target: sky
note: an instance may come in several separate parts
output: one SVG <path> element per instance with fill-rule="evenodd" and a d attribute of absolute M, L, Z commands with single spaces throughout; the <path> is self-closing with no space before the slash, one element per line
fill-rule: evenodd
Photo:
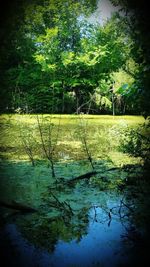
<path fill-rule="evenodd" d="M 90 16 L 89 20 L 92 24 L 93 23 L 99 22 L 100 24 L 104 24 L 105 21 L 109 18 L 110 18 L 112 13 L 118 10 L 118 7 L 114 7 L 109 0 L 99 0 L 98 5 L 98 7 L 96 11 Z"/>

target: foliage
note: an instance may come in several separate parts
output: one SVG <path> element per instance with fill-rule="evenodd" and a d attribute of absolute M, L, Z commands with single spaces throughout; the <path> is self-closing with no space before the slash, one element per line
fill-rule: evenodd
<path fill-rule="evenodd" d="M 135 86 L 139 89 L 137 95 L 138 102 L 137 103 L 140 110 L 143 114 L 145 118 L 150 114 L 149 102 L 150 100 L 150 89 L 149 91 L 150 83 L 149 73 L 150 67 L 150 36 L 149 29 L 150 25 L 149 16 L 149 12 L 146 5 L 144 1 L 140 1 L 118 0 L 110 0 L 113 4 L 121 6 L 122 10 L 127 15 L 123 18 L 127 26 L 128 24 L 128 30 L 133 41 L 131 51 L 131 55 L 134 60 L 139 66 L 139 71 L 136 75 Z"/>
<path fill-rule="evenodd" d="M 121 133 L 120 144 L 120 150 L 131 155 L 133 155 L 137 157 L 141 157 L 144 161 L 146 165 L 149 161 L 149 156 L 150 141 L 149 137 L 144 133 L 148 132 L 148 128 L 146 131 L 147 125 L 143 124 L 145 125 L 139 127 L 136 129 L 133 128 L 129 129 L 128 127 Z"/>
<path fill-rule="evenodd" d="M 138 110 L 132 106 L 136 88 L 137 96 L 139 96 L 139 83 L 133 86 L 132 76 L 138 75 L 137 68 L 133 68 L 134 56 L 132 52 L 133 44 L 125 18 L 115 15 L 103 25 L 89 23 L 87 18 L 92 11 L 96 8 L 96 1 L 83 0 L 82 2 L 69 0 L 63 1 L 59 0 L 55 1 L 35 1 L 28 3 L 21 3 L 16 9 L 16 15 L 11 15 L 10 19 L 13 17 L 15 23 L 6 25 L 6 17 L 4 21 L 4 27 L 7 33 L 6 43 L 7 43 L 6 49 L 3 48 L 3 56 L 1 61 L 2 75 L 1 84 L 2 104 L 1 111 L 10 112 L 20 108 L 23 113 L 72 113 L 76 112 L 93 113 L 110 113 L 112 108 L 112 94 L 110 88 L 115 80 L 118 88 L 124 88 L 122 76 L 129 78 L 128 84 L 131 92 L 130 97 L 123 95 L 119 91 L 115 96 L 115 106 L 117 113 L 122 113 L 123 105 L 127 107 L 124 111 L 129 113 Z M 138 113 L 141 109 L 139 97 L 136 103 L 139 106 Z M 123 103 L 122 106 L 119 104 L 120 98 Z M 17 21 L 21 21 L 20 25 Z"/>

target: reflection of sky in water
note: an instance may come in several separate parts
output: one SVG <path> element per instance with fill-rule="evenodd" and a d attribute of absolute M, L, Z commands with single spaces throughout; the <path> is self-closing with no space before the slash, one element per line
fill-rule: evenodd
<path fill-rule="evenodd" d="M 81 240 L 78 242 L 74 240 L 68 243 L 61 240 L 56 244 L 54 252 L 50 255 L 49 253 L 39 249 L 37 249 L 33 246 L 29 244 L 22 238 L 20 233 L 16 229 L 15 225 L 11 224 L 7 225 L 6 230 L 7 236 L 10 236 L 11 242 L 13 246 L 18 253 L 18 255 L 16 258 L 17 262 L 15 265 L 15 258 L 13 264 L 9 266 L 22 267 L 37 267 L 62 267 L 81 266 L 79 267 L 98 266 L 110 267 L 116 266 L 121 262 L 125 264 L 127 257 L 123 254 L 123 250 L 121 240 L 121 234 L 123 234 L 125 230 L 117 217 L 113 216 L 109 227 L 108 224 L 109 220 L 108 215 L 101 208 L 97 207 L 96 210 L 96 220 L 94 220 L 95 216 L 95 209 L 92 207 L 89 213 L 90 222 L 87 231 L 87 235 L 83 236 Z"/>
<path fill-rule="evenodd" d="M 95 263 L 102 263 L 106 266 L 116 266 L 116 262 L 117 262 L 120 255 L 116 253 L 119 252 L 120 240 L 120 235 L 122 232 L 122 228 L 119 223 L 112 223 L 110 229 L 106 224 L 105 226 L 99 223 L 94 222 L 90 224 L 88 233 L 78 244 L 74 241 L 70 242 L 69 244 L 62 241 L 59 241 L 56 247 L 53 257 L 53 262 L 55 262 L 56 266 L 68 266 L 72 264 L 82 266 L 90 266 Z"/>
<path fill-rule="evenodd" d="M 96 218 L 98 222 L 92 220 L 89 224 L 88 230 L 88 234 L 82 238 L 80 242 L 76 242 L 74 239 L 72 242 L 68 243 L 61 241 L 59 241 L 57 245 L 53 256 L 52 257 L 52 263 L 56 266 L 63 266 L 61 267 L 70 266 L 93 266 L 99 263 L 103 266 L 116 266 L 120 261 L 125 262 L 126 259 L 125 256 L 121 255 L 121 236 L 124 232 L 124 229 L 119 220 L 116 219 L 111 221 L 110 227 L 108 227 L 108 217 L 100 208 L 96 208 L 96 212 L 97 214 Z M 95 210 L 91 208 L 90 215 L 91 218 L 95 216 Z"/>

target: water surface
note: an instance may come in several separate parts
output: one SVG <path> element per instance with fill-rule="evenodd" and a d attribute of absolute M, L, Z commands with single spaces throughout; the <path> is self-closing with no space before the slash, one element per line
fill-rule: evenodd
<path fill-rule="evenodd" d="M 17 202 L 35 208 L 37 212 L 29 214 L 24 214 L 19 211 L 14 211 L 10 209 L 1 208 L 2 221 L 0 238 L 0 244 L 2 253 L 8 266 L 22 267 L 26 266 L 41 267 L 82 267 L 103 266 L 101 267 L 131 266 L 135 256 L 132 250 L 132 243 L 128 239 L 128 232 L 133 225 L 128 208 L 129 201 L 125 194 L 119 190 L 126 180 L 133 175 L 131 171 L 126 170 L 124 166 L 134 165 L 134 175 L 137 177 L 141 175 L 140 165 L 143 159 L 119 151 L 119 143 L 126 130 L 131 127 L 136 128 L 143 121 L 141 117 L 115 117 L 113 120 L 111 116 L 85 116 L 81 119 L 75 116 L 63 117 L 57 116 L 41 121 L 45 146 L 49 145 L 49 122 L 51 129 L 51 140 L 55 153 L 53 157 L 56 177 L 52 177 L 51 170 L 43 152 L 37 123 L 36 116 L 16 116 L 7 118 L 2 117 L 3 132 L 2 137 L 2 152 L 1 173 L 0 200 L 12 203 Z M 70 179 L 92 171 L 92 167 L 86 153 L 85 140 L 97 174 L 71 185 L 66 184 Z M 26 152 L 22 138 L 26 140 L 27 144 L 31 147 L 36 165 L 33 167 Z"/>

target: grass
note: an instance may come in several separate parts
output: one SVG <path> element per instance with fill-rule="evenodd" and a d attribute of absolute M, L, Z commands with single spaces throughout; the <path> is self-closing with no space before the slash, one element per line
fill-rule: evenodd
<path fill-rule="evenodd" d="M 127 115 L 126 116 L 122 115 L 118 116 L 106 115 L 87 115 L 85 114 L 77 116 L 79 115 L 62 114 L 64 115 L 56 114 L 45 114 L 44 113 L 43 118 L 52 119 L 53 122 L 57 122 L 60 118 L 63 123 L 72 123 L 72 120 L 75 120 L 75 122 L 77 118 L 81 118 L 89 120 L 94 122 L 98 122 L 106 124 L 108 123 L 112 124 L 120 122 L 120 120 L 123 120 L 130 124 L 139 124 L 144 123 L 145 120 L 143 116 L 139 116 Z M 16 123 L 19 121 L 23 122 L 24 123 L 28 123 L 32 124 L 37 122 L 36 116 L 38 115 L 34 114 L 29 114 L 31 115 L 25 114 L 21 115 L 17 114 L 2 114 L 0 117 L 0 121 L 1 123 L 5 123 L 9 122 Z M 40 114 L 39 117 L 41 116 Z"/>

